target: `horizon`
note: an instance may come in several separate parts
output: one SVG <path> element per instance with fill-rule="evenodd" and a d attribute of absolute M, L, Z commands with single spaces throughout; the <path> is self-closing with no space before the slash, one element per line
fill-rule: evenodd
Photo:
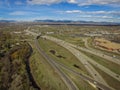
<path fill-rule="evenodd" d="M 109 1 L 107 0 L 71 0 L 51 0 L 47 1 L 41 0 L 17 0 L 11 1 L 5 0 L 1 0 L 0 3 L 0 20 L 9 20 L 22 21 L 26 21 L 43 20 L 63 20 L 80 21 L 85 21 L 102 22 L 115 22 L 120 23 L 120 5 L 119 7 L 120 1 L 118 0 Z"/>

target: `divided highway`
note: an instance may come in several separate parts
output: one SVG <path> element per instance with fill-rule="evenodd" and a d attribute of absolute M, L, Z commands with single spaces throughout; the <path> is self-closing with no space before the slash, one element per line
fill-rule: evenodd
<path fill-rule="evenodd" d="M 62 40 L 58 39 L 48 36 L 42 36 L 42 37 L 50 40 L 53 41 L 62 46 L 68 50 L 75 55 L 78 59 L 78 61 L 79 59 L 81 63 L 82 62 L 86 68 L 96 81 L 100 82 L 109 87 L 108 85 L 102 77 L 93 67 L 89 62 L 90 62 L 95 65 L 97 64 L 101 70 L 105 70 L 103 71 L 108 73 L 106 74 L 110 74 L 108 75 L 112 74 L 111 77 L 112 75 L 115 79 L 119 80 L 120 79 L 115 76 L 118 75 L 114 73 L 108 69 L 101 65 L 92 60 L 90 60 L 92 59 L 88 57 L 82 53 L 78 50 L 77 50 L 71 46 L 75 46 Z"/>
<path fill-rule="evenodd" d="M 92 61 L 87 58 L 85 58 L 85 55 L 80 52 L 81 51 L 75 49 L 74 47 L 78 47 L 74 45 L 66 42 L 62 40 L 57 39 L 52 37 L 46 36 L 42 36 L 42 38 L 45 38 L 53 41 L 67 49 L 79 59 L 77 60 L 80 60 L 89 72 L 93 77 L 94 79 L 91 78 L 87 76 L 74 71 L 75 70 L 72 70 L 65 66 L 61 64 L 56 62 L 49 57 L 42 49 L 39 44 L 37 40 L 37 38 L 35 38 L 35 44 L 37 49 L 42 56 L 44 56 L 44 57 L 48 62 L 56 71 L 60 76 L 65 83 L 69 89 L 70 90 L 79 90 L 77 86 L 74 83 L 61 69 L 62 68 L 63 68 L 69 71 L 74 74 L 81 76 L 79 77 L 88 82 L 94 83 L 93 84 L 100 88 L 104 90 L 115 90 L 109 86 L 101 76 L 93 67 L 88 61 Z M 36 37 L 39 35 L 37 34 L 36 34 L 33 32 L 26 30 L 27 33 L 31 34 Z"/>
<path fill-rule="evenodd" d="M 103 90 L 112 90 L 112 89 L 106 86 L 99 82 L 98 82 L 90 77 L 86 75 L 82 74 L 70 69 L 70 68 L 60 63 L 54 62 L 57 64 L 62 68 L 76 75 L 77 75 L 82 79 L 93 84 L 97 87 Z M 113 88 L 113 90 L 114 90 L 114 89 Z"/>
<path fill-rule="evenodd" d="M 78 88 L 70 78 L 58 67 L 56 63 L 54 63 L 54 60 L 53 60 L 41 49 L 39 44 L 37 40 L 38 39 L 35 39 L 35 43 L 36 47 L 39 52 L 48 62 L 54 69 L 55 71 L 56 69 L 56 71 L 60 76 L 67 86 L 68 86 L 69 90 L 80 90 Z"/>
<path fill-rule="evenodd" d="M 44 36 L 45 37 L 48 39 L 48 37 L 49 37 L 50 40 L 54 41 L 59 44 L 62 44 L 60 45 L 66 48 L 77 57 L 78 57 L 79 60 L 84 64 L 87 69 L 88 67 L 88 72 L 89 70 L 91 74 L 94 78 L 98 79 L 98 78 L 99 77 L 95 76 L 99 74 L 97 72 L 95 73 L 95 71 L 93 67 L 87 62 L 89 62 L 96 66 L 103 71 L 112 77 L 119 81 L 120 81 L 120 77 L 119 79 L 120 75 L 113 72 L 107 68 L 102 65 L 101 65 L 90 58 L 79 51 L 77 50 L 72 48 L 73 47 L 77 48 L 84 51 L 91 53 L 94 53 L 96 56 L 95 52 L 89 50 L 78 46 L 72 44 L 59 39 L 55 38 L 48 36 Z M 103 79 L 99 79 L 101 80 L 103 80 L 101 81 L 105 83 Z M 94 73 L 92 72 L 91 71 L 91 70 L 94 71 Z M 74 53 L 75 50 L 77 51 L 75 52 Z M 114 61 L 113 59 L 112 61 Z M 95 75 L 93 74 L 97 74 Z"/>
<path fill-rule="evenodd" d="M 86 48 L 83 48 L 75 45 L 72 45 L 73 47 L 76 47 L 78 48 L 81 50 L 94 54 L 94 55 L 101 57 L 109 61 L 113 62 L 120 65 L 120 59 L 118 59 L 114 57 L 108 56 L 108 55 L 106 55 L 105 54 L 99 51 L 92 48 L 91 48 L 88 46 L 87 39 L 84 39 L 85 44 Z M 87 49 L 86 49 L 87 48 Z"/>
<path fill-rule="evenodd" d="M 74 55 L 77 57 L 77 58 L 85 67 L 95 80 L 99 82 L 102 82 L 103 84 L 109 86 L 107 84 L 100 74 L 95 70 L 91 64 L 90 65 L 86 59 L 85 57 L 84 59 L 84 55 L 80 52 L 74 48 L 72 47 L 67 43 L 61 40 L 48 36 L 44 36 L 42 37 L 50 40 L 53 41 L 62 46 L 68 50 Z"/>

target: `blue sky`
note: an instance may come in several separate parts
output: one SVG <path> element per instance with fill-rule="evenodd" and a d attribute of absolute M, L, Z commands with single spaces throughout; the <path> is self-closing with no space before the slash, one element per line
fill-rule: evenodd
<path fill-rule="evenodd" d="M 72 20 L 76 21 L 80 20 L 87 21 L 95 21 L 99 22 L 103 21 L 110 22 L 120 22 L 120 0 L 0 0 L 0 20 L 13 20 L 24 21 L 41 20 L 47 19 L 60 20 Z"/>

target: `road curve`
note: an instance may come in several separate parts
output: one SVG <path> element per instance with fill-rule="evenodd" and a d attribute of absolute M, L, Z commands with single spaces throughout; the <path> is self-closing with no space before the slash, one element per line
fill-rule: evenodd
<path fill-rule="evenodd" d="M 97 55 L 97 56 L 101 57 L 109 61 L 113 62 L 120 65 L 120 59 L 118 59 L 114 57 L 112 57 L 104 54 L 104 53 L 100 52 L 100 51 L 96 50 L 88 46 L 87 39 L 84 39 L 85 44 L 86 48 L 83 48 L 75 45 L 75 44 L 74 47 L 78 47 L 78 48 L 87 52 L 94 54 L 94 55 Z M 87 48 L 87 49 L 86 49 Z"/>
<path fill-rule="evenodd" d="M 74 55 L 79 59 L 77 60 L 81 60 L 80 61 L 85 67 L 88 71 L 93 77 L 96 81 L 101 82 L 105 85 L 108 86 L 108 85 L 99 73 L 95 70 L 91 64 L 89 64 L 87 60 L 85 60 L 87 59 L 83 57 L 85 56 L 81 55 L 81 53 L 79 51 L 72 47 L 68 44 L 64 42 L 62 41 L 64 40 L 60 40 L 49 36 L 44 36 L 42 37 L 50 40 L 53 41 L 62 46 L 68 50 Z M 62 44 L 62 42 L 63 42 L 63 43 Z"/>
<path fill-rule="evenodd" d="M 102 65 L 96 62 L 87 56 L 80 52 L 81 55 L 88 61 L 99 68 L 100 69 L 112 77 L 119 81 L 120 81 L 120 77 L 119 79 L 120 75 L 115 73 Z M 79 49 L 85 51 L 85 48 L 84 50 L 80 47 L 79 46 L 75 46 L 72 44 L 66 42 L 67 44 L 71 46 Z M 86 50 L 87 53 L 89 50 Z M 92 51 L 88 52 L 91 53 L 91 52 Z M 95 53 L 94 51 L 93 53 Z"/>
<path fill-rule="evenodd" d="M 99 83 L 99 81 L 96 81 L 97 82 L 97 85 L 96 86 L 101 87 L 101 85 L 103 90 L 115 90 L 110 87 L 108 85 L 103 85 L 103 84 Z M 69 87 L 70 85 L 68 85 L 67 80 L 66 80 L 63 78 L 65 76 L 65 74 L 64 75 L 62 73 L 63 76 L 62 78 L 63 80 L 69 88 L 70 90 L 72 90 L 72 89 L 74 90 L 77 90 L 78 88 L 76 88 L 75 84 L 72 81 L 73 87 L 75 86 L 76 89 L 74 89 Z M 45 53 L 41 51 L 39 45 L 37 46 L 37 44 L 36 44 L 36 46 L 38 50 L 42 55 L 45 56 L 46 58 L 49 58 L 49 57 L 46 57 Z M 55 64 L 55 66 L 54 65 L 52 65 L 53 67 L 56 68 L 57 65 L 54 62 L 51 63 Z M 60 72 L 58 72 L 61 77 L 61 73 L 60 74 L 61 70 L 59 68 L 56 71 L 58 70 L 58 71 L 60 71 Z M 33 34 L 31 32 L 27 32 L 31 34 Z M 38 43 L 38 42 L 36 42 L 36 40 L 35 40 L 35 43 Z M 93 80 L 93 84 L 95 80 Z M 48 61 L 49 63 L 52 64 Z M 87 80 L 89 80 L 88 78 Z M 69 80 L 71 82 L 71 80 Z M 48 60 L 48 59 L 45 59 Z M 67 76 L 66 76 L 68 78 Z M 37 35 L 36 35 L 37 36 Z M 63 42 L 64 43 L 64 42 Z M 79 56 L 79 55 L 78 55 Z M 50 59 L 49 60 L 50 60 Z M 52 61 L 53 61 L 53 60 Z M 88 62 L 87 63 L 88 63 Z M 62 72 L 63 73 L 63 72 Z M 105 84 L 105 83 L 104 84 Z"/>
<path fill-rule="evenodd" d="M 90 58 L 79 51 L 78 53 L 80 57 L 81 55 L 81 59 L 83 56 L 83 58 L 91 63 L 96 66 L 103 71 L 112 77 L 119 81 L 120 81 L 120 77 L 119 79 L 120 75 L 115 73 L 102 65 L 101 65 Z M 66 43 L 66 48 L 69 46 L 71 46 L 79 49 L 85 51 L 89 53 L 94 53 L 95 56 L 96 52 L 93 52 L 87 49 L 74 45 L 70 43 L 66 42 L 62 40 L 59 41 L 62 45 L 65 45 Z M 92 68 L 91 65 L 90 67 L 88 62 L 86 62 L 86 63 L 83 64 L 87 64 L 85 65 L 89 66 L 89 68 L 93 69 Z M 54 37 L 54 39 L 58 41 L 58 40 L 59 39 L 55 39 Z M 76 52 L 72 53 L 74 54 Z M 71 50 L 73 51 L 75 50 Z M 62 44 L 62 43 L 63 43 L 64 44 Z M 71 49 L 72 49 L 72 48 L 71 47 Z M 98 55 L 99 55 L 99 54 L 98 53 Z M 97 75 L 97 72 L 96 73 Z M 96 77 L 96 76 L 95 75 L 95 77 Z"/>
<path fill-rule="evenodd" d="M 95 84 L 95 86 L 102 89 L 103 90 L 113 90 L 113 89 L 106 86 L 105 86 L 99 82 L 98 82 L 90 77 L 86 75 L 82 74 L 84 73 L 79 73 L 75 71 L 64 65 L 60 63 L 56 62 L 55 63 L 57 64 L 62 68 L 76 75 L 77 75 L 82 79 L 88 82 L 90 82 L 94 84 Z M 94 83 L 95 81 L 96 83 L 97 84 Z"/>
<path fill-rule="evenodd" d="M 47 61 L 56 71 L 60 76 L 69 89 L 70 90 L 80 90 L 78 88 L 70 78 L 64 73 L 62 71 L 56 64 L 57 63 L 54 63 L 52 59 L 41 49 L 39 44 L 37 40 L 38 39 L 35 39 L 35 43 L 36 47 L 39 52 Z"/>

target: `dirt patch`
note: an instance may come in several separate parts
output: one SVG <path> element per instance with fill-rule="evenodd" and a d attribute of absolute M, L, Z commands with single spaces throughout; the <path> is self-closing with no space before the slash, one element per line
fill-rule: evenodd
<path fill-rule="evenodd" d="M 120 44 L 119 43 L 115 43 L 110 41 L 103 38 L 97 38 L 94 40 L 96 45 L 100 47 L 104 48 L 108 50 L 113 50 L 111 51 L 115 50 L 118 50 L 119 52 L 120 48 Z"/>
<path fill-rule="evenodd" d="M 56 51 L 52 50 L 50 50 L 51 53 L 55 55 L 56 53 Z"/>
<path fill-rule="evenodd" d="M 73 66 L 76 68 L 80 69 L 80 66 L 79 66 L 75 64 Z"/>
<path fill-rule="evenodd" d="M 58 58 L 62 58 L 65 59 L 66 57 L 59 55 L 57 55 Z"/>
<path fill-rule="evenodd" d="M 56 57 L 65 59 L 67 57 L 65 57 L 61 55 L 57 55 L 55 50 L 50 50 L 49 52 L 56 56 Z"/>

